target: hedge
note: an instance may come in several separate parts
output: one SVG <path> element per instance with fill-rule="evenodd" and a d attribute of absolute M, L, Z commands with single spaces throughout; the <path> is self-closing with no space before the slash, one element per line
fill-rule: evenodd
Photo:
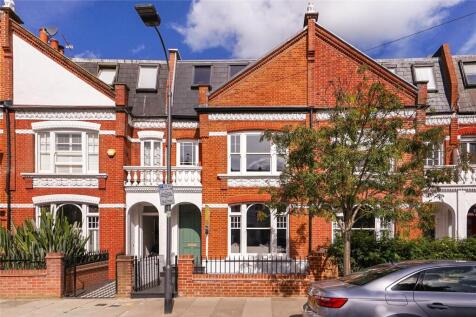
<path fill-rule="evenodd" d="M 445 260 L 476 260 L 476 238 L 470 238 L 463 240 L 456 240 L 448 238 L 439 240 L 424 238 L 409 240 L 398 238 L 393 238 L 383 237 L 377 240 L 373 235 L 366 232 L 355 231 L 352 236 L 351 249 L 351 261 L 353 271 L 357 271 L 377 264 L 410 260 L 422 260 L 426 259 Z M 343 244 L 342 239 L 337 238 L 328 250 L 328 254 L 337 260 L 341 273 L 343 266 Z"/>

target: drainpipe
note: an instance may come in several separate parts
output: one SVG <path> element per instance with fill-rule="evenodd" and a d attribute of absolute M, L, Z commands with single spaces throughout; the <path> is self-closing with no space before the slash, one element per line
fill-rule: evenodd
<path fill-rule="evenodd" d="M 309 212 L 308 216 L 309 226 L 308 231 L 309 229 L 309 234 L 308 241 L 309 239 L 308 246 L 308 255 L 311 255 L 312 251 L 312 234 L 313 224 L 312 226 L 313 215 L 308 211 Z M 313 109 L 311 106 L 310 111 L 310 122 L 309 126 L 312 130 L 313 128 Z"/>
<path fill-rule="evenodd" d="M 6 138 L 7 136 L 6 145 L 6 166 L 5 189 L 7 201 L 7 230 L 11 230 L 11 218 L 12 220 L 11 212 L 12 214 L 11 205 L 11 190 L 10 186 L 11 178 L 11 137 L 10 116 L 9 118 L 10 112 L 10 108 L 12 104 L 11 100 L 3 101 L 3 107 L 5 111 L 5 116 Z"/>

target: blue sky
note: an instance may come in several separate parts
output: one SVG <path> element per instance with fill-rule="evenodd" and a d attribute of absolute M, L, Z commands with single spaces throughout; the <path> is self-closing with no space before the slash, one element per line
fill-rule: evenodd
<path fill-rule="evenodd" d="M 300 30 L 307 0 L 203 0 L 199 1 L 177 0 L 153 1 L 162 18 L 161 28 L 168 47 L 179 49 L 184 59 L 238 58 L 256 58 Z M 56 36 L 63 44 L 62 33 L 75 49 L 66 51 L 69 56 L 106 58 L 156 59 L 162 58 L 162 51 L 155 33 L 143 25 L 133 8 L 136 1 L 68 1 L 16 0 L 16 12 L 23 20 L 27 28 L 35 34 L 41 26 L 57 26 L 60 33 Z M 318 0 L 315 5 L 320 14 L 318 22 L 362 50 L 458 16 L 464 15 L 476 10 L 476 1 L 450 0 L 336 0 L 332 1 Z M 448 42 L 453 53 L 476 54 L 476 15 L 472 16 L 386 47 L 366 52 L 373 57 L 379 58 L 428 56 L 434 53 L 442 43 Z"/>

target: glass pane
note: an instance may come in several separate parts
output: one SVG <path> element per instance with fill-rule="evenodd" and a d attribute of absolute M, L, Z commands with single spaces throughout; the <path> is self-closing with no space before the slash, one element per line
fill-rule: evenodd
<path fill-rule="evenodd" d="M 88 157 L 88 168 L 90 172 L 98 172 L 98 154 L 89 154 Z"/>
<path fill-rule="evenodd" d="M 82 167 L 80 166 L 72 166 L 71 171 L 71 173 L 76 174 L 81 174 L 82 172 Z"/>
<path fill-rule="evenodd" d="M 241 233 L 239 229 L 231 229 L 231 238 L 230 236 L 231 242 L 231 250 L 230 248 L 231 253 L 240 253 L 241 247 L 240 249 L 241 243 Z"/>
<path fill-rule="evenodd" d="M 240 135 L 232 135 L 230 139 L 231 141 L 231 148 L 230 146 L 231 153 L 240 153 Z"/>
<path fill-rule="evenodd" d="M 270 253 L 270 229 L 247 229 L 247 253 Z"/>
<path fill-rule="evenodd" d="M 270 141 L 264 140 L 261 141 L 262 134 L 253 134 L 251 135 L 246 135 L 246 149 L 247 153 L 270 153 L 271 145 Z"/>
<path fill-rule="evenodd" d="M 428 82 L 427 86 L 428 90 L 435 90 L 436 88 L 435 80 L 434 76 L 433 67 L 429 66 L 431 67 L 415 67 L 415 72 L 416 80 L 417 82 L 422 81 L 428 81 Z"/>
<path fill-rule="evenodd" d="M 146 166 L 150 166 L 151 164 L 151 142 L 144 142 L 144 159 L 143 157 L 144 165 Z"/>
<path fill-rule="evenodd" d="M 156 89 L 158 68 L 155 66 L 140 66 L 139 71 L 139 75 L 138 88 L 147 89 Z"/>
<path fill-rule="evenodd" d="M 254 204 L 248 208 L 247 213 L 247 228 L 269 228 L 270 226 L 270 211 L 268 207 L 262 204 Z"/>
<path fill-rule="evenodd" d="M 283 171 L 286 164 L 286 160 L 284 156 L 278 155 L 277 156 L 277 163 L 276 170 L 279 171 Z"/>
<path fill-rule="evenodd" d="M 476 143 L 469 143 L 469 159 L 471 164 L 476 164 Z"/>
<path fill-rule="evenodd" d="M 241 213 L 241 205 L 235 205 L 230 207 L 230 212 L 233 213 Z"/>
<path fill-rule="evenodd" d="M 240 171 L 240 167 L 241 159 L 240 161 L 241 156 L 238 154 L 232 154 L 230 160 L 230 170 L 234 172 L 239 171 Z"/>
<path fill-rule="evenodd" d="M 195 165 L 195 159 L 194 157 L 195 147 L 194 143 L 190 142 L 184 142 L 180 143 L 180 164 L 183 165 Z"/>
<path fill-rule="evenodd" d="M 270 171 L 271 163 L 270 165 L 271 157 L 269 154 L 247 154 L 246 159 L 247 157 L 247 171 L 254 171 L 258 172 L 265 171 Z"/>
<path fill-rule="evenodd" d="M 75 205 L 69 204 L 65 204 L 67 205 L 63 205 L 58 208 L 56 213 L 57 217 L 65 217 L 71 225 L 76 223 L 80 228 L 82 225 L 82 211 Z"/>
<path fill-rule="evenodd" d="M 50 170 L 50 157 L 49 153 L 45 154 L 40 154 L 40 164 L 39 169 L 42 171 L 46 171 Z"/>
<path fill-rule="evenodd" d="M 102 68 L 99 70 L 98 77 L 99 79 L 106 83 L 110 85 L 112 84 L 115 77 L 116 72 L 116 68 Z"/>
<path fill-rule="evenodd" d="M 230 78 L 234 76 L 239 72 L 247 66 L 245 65 L 231 65 L 229 66 L 230 68 Z"/>
<path fill-rule="evenodd" d="M 465 74 L 466 78 L 466 82 L 470 85 L 476 85 L 476 63 L 473 63 L 469 64 L 463 64 Z"/>
<path fill-rule="evenodd" d="M 286 251 L 287 241 L 287 237 L 286 230 L 284 229 L 278 229 L 277 232 L 277 252 L 280 253 L 285 253 Z"/>
<path fill-rule="evenodd" d="M 375 219 L 373 216 L 369 215 L 365 215 L 361 218 L 360 218 L 354 223 L 353 228 L 356 229 L 370 229 L 374 230 L 375 228 Z"/>
<path fill-rule="evenodd" d="M 398 271 L 402 269 L 401 267 L 395 266 L 392 264 L 379 264 L 381 265 L 374 266 L 364 270 L 350 274 L 338 279 L 344 282 L 355 285 L 364 285 L 387 275 Z"/>
<path fill-rule="evenodd" d="M 161 143 L 159 142 L 154 142 L 154 155 L 153 159 L 154 161 L 154 166 L 160 166 L 161 164 Z"/>
<path fill-rule="evenodd" d="M 194 71 L 194 78 L 193 82 L 195 85 L 200 84 L 209 84 L 210 82 L 211 67 L 209 66 L 195 66 Z"/>
<path fill-rule="evenodd" d="M 455 292 L 476 293 L 476 267 L 461 267 L 441 268 L 428 270 L 423 273 L 422 281 L 418 286 L 416 290 L 418 291 L 439 292 Z"/>
<path fill-rule="evenodd" d="M 66 166 L 57 166 L 56 169 L 56 173 L 61 174 L 71 173 L 70 172 L 70 167 Z"/>
<path fill-rule="evenodd" d="M 415 287 L 419 277 L 419 273 L 417 274 L 415 274 L 407 278 L 400 282 L 392 288 L 392 290 L 405 291 L 413 291 Z"/>

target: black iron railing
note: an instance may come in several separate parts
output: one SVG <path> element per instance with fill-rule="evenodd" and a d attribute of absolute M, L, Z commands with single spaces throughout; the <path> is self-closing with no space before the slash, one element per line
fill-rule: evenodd
<path fill-rule="evenodd" d="M 65 257 L 64 262 L 64 268 L 65 272 L 64 279 L 64 287 L 66 296 L 72 296 L 76 297 L 77 279 L 77 266 L 84 265 L 99 262 L 108 261 L 109 257 L 108 251 L 94 251 L 92 252 L 88 252 L 80 255 L 72 256 Z M 68 280 L 71 281 L 71 286 L 69 289 L 67 283 Z"/>
<path fill-rule="evenodd" d="M 235 257 L 223 258 L 201 258 L 200 264 L 194 267 L 194 273 L 199 274 L 308 274 L 308 263 L 306 258 L 290 258 L 282 256 L 233 256 Z"/>
<path fill-rule="evenodd" d="M 22 270 L 41 269 L 45 269 L 46 267 L 46 262 L 43 260 L 20 259 L 19 259 L 0 258 L 0 270 Z"/>
<path fill-rule="evenodd" d="M 163 282 L 164 275 L 165 257 L 160 255 L 152 255 L 154 256 L 138 257 L 134 257 L 134 285 L 133 289 L 135 293 L 148 289 L 152 288 L 157 287 Z M 176 266 L 177 261 L 177 257 L 173 257 L 171 262 L 172 270 L 172 288 L 176 293 L 177 287 L 177 276 L 178 272 Z M 162 293 L 163 289 L 158 287 L 157 292 Z"/>

